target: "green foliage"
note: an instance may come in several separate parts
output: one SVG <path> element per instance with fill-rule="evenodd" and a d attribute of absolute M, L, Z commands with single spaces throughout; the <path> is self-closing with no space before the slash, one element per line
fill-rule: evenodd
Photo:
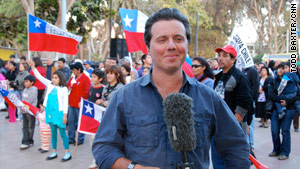
<path fill-rule="evenodd" d="M 55 25 L 55 23 L 57 19 L 59 11 L 59 5 L 57 0 L 39 0 L 35 2 L 35 16 L 41 18 L 46 21 Z"/>
<path fill-rule="evenodd" d="M 5 42 L 8 40 L 11 42 L 15 42 L 22 41 L 24 37 L 22 35 L 26 34 L 27 31 L 26 26 L 26 15 L 21 5 L 19 0 L 2 0 L 0 3 L 0 41 Z M 11 43 L 9 45 L 13 46 L 13 44 Z M 26 35 L 25 38 L 26 40 Z"/>
<path fill-rule="evenodd" d="M 70 10 L 70 15 L 71 13 L 69 20 L 67 24 L 67 29 L 71 32 L 83 36 L 83 42 L 85 42 L 88 37 L 88 33 L 92 30 L 92 26 L 87 26 L 91 24 L 95 21 L 103 19 L 109 16 L 109 8 L 105 7 L 104 3 L 107 1 L 103 0 L 81 0 L 83 1 L 79 1 L 75 2 Z M 113 12 L 112 15 L 114 14 Z"/>
<path fill-rule="evenodd" d="M 265 54 L 260 54 L 256 55 L 253 59 L 254 63 L 258 63 L 256 64 L 261 63 L 262 63 L 262 59 L 264 55 Z"/>

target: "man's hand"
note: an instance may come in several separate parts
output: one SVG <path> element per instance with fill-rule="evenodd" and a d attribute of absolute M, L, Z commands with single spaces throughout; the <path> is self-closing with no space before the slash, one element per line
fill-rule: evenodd
<path fill-rule="evenodd" d="M 240 114 L 236 113 L 235 112 L 235 116 L 239 123 L 243 120 L 243 118 Z"/>
<path fill-rule="evenodd" d="M 285 100 L 280 100 L 282 106 L 286 106 L 287 104 Z"/>

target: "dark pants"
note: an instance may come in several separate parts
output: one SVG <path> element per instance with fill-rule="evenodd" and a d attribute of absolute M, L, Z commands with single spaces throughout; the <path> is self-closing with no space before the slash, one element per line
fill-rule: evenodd
<path fill-rule="evenodd" d="M 298 113 L 295 113 L 294 117 L 293 122 L 294 129 L 299 129 L 299 117 Z"/>
<path fill-rule="evenodd" d="M 78 125 L 79 109 L 72 107 L 69 106 L 68 113 L 68 134 L 69 142 L 74 143 L 75 143 L 75 134 L 77 130 Z M 79 133 L 78 137 L 78 141 L 79 143 L 83 143 L 84 141 L 84 136 L 86 135 Z"/>
<path fill-rule="evenodd" d="M 37 106 L 38 108 L 40 104 L 43 104 L 42 100 L 43 102 L 43 97 L 45 89 L 41 89 L 43 90 L 38 90 L 37 102 Z"/>
<path fill-rule="evenodd" d="M 23 126 L 22 131 L 23 133 L 22 144 L 29 145 L 29 144 L 33 144 L 34 142 L 33 138 L 35 125 L 35 117 L 27 113 L 23 114 Z"/>
<path fill-rule="evenodd" d="M 289 156 L 291 149 L 291 140 L 290 131 L 291 123 L 293 119 L 295 114 L 295 110 L 291 109 L 287 109 L 286 111 L 286 115 L 281 119 L 279 121 L 278 115 L 278 111 L 276 110 L 272 113 L 271 124 L 271 129 L 273 145 L 273 152 L 275 152 L 281 155 Z M 280 135 L 280 129 L 281 131 L 282 136 L 282 140 L 281 142 Z"/>

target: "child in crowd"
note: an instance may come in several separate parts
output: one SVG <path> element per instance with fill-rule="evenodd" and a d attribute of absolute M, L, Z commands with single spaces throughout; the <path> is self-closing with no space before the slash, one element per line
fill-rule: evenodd
<path fill-rule="evenodd" d="M 51 132 L 50 125 L 45 122 L 46 117 L 45 112 L 45 107 L 41 104 L 39 105 L 40 109 L 39 113 L 37 114 L 37 118 L 39 122 L 40 126 L 40 130 L 41 144 L 41 148 L 37 149 L 42 153 L 45 153 L 49 151 L 49 147 L 51 135 Z"/>
<path fill-rule="evenodd" d="M 89 92 L 88 100 L 99 105 L 100 103 L 101 105 L 101 98 L 104 85 L 102 83 L 105 75 L 104 74 L 100 69 L 96 69 L 92 71 L 91 82 L 94 85 L 90 87 Z M 97 167 L 95 159 L 93 159 L 93 161 L 91 165 L 88 167 L 91 169 L 96 169 Z M 90 140 L 91 146 L 92 146 L 94 139 L 95 136 L 93 135 L 90 136 Z"/>
<path fill-rule="evenodd" d="M 32 115 L 28 113 L 23 113 L 23 130 L 22 128 L 23 134 L 22 144 L 20 147 L 21 150 L 24 150 L 32 146 L 34 142 L 33 137 L 35 125 L 35 117 Z M 23 91 L 22 96 L 22 100 L 27 102 L 34 106 L 37 106 L 37 88 L 32 85 L 34 84 L 36 79 L 31 75 L 29 75 L 25 77 L 25 83 L 24 81 L 25 88 Z M 21 110 L 22 112 L 24 111 L 22 110 Z"/>
<path fill-rule="evenodd" d="M 298 88 L 299 80 L 298 76 L 294 73 L 291 73 L 290 70 L 290 64 L 291 63 L 287 62 L 284 67 L 284 71 L 285 73 L 282 78 L 281 81 L 281 82 L 278 88 L 278 95 L 280 100 L 287 100 L 288 98 L 292 98 L 296 96 L 299 89 Z M 281 119 L 285 116 L 286 107 L 281 105 L 281 103 L 277 102 L 275 102 L 276 107 L 278 112 L 278 118 Z M 298 110 L 299 105 L 300 107 L 300 102 L 296 100 L 295 105 Z"/>
<path fill-rule="evenodd" d="M 65 150 L 65 155 L 60 162 L 64 162 L 70 160 L 72 157 L 69 151 L 69 141 L 65 131 L 67 119 L 68 105 L 68 90 L 66 86 L 66 80 L 62 72 L 56 70 L 52 75 L 51 81 L 42 76 L 39 72 L 35 67 L 35 62 L 30 62 L 31 69 L 37 79 L 47 87 L 47 90 L 43 104 L 45 106 L 46 118 L 46 123 L 50 125 L 51 131 L 52 148 L 53 150 L 52 154 L 47 157 L 46 160 L 51 160 L 57 158 L 57 129 L 59 130 L 61 138 L 62 138 Z"/>

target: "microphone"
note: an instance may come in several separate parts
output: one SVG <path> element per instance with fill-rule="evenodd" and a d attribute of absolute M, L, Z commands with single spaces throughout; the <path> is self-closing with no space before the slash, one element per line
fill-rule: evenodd
<path fill-rule="evenodd" d="M 192 109 L 193 105 L 193 101 L 192 98 L 183 93 L 172 93 L 167 96 L 163 101 L 164 119 L 167 125 L 167 129 L 169 140 L 171 147 L 174 151 L 182 153 L 182 158 L 183 164 L 176 166 L 176 169 L 180 169 L 182 168 L 186 169 L 193 168 L 193 163 L 189 163 L 186 152 L 195 149 L 196 145 L 196 135 L 194 127 L 194 121 L 193 117 L 194 113 Z"/>

